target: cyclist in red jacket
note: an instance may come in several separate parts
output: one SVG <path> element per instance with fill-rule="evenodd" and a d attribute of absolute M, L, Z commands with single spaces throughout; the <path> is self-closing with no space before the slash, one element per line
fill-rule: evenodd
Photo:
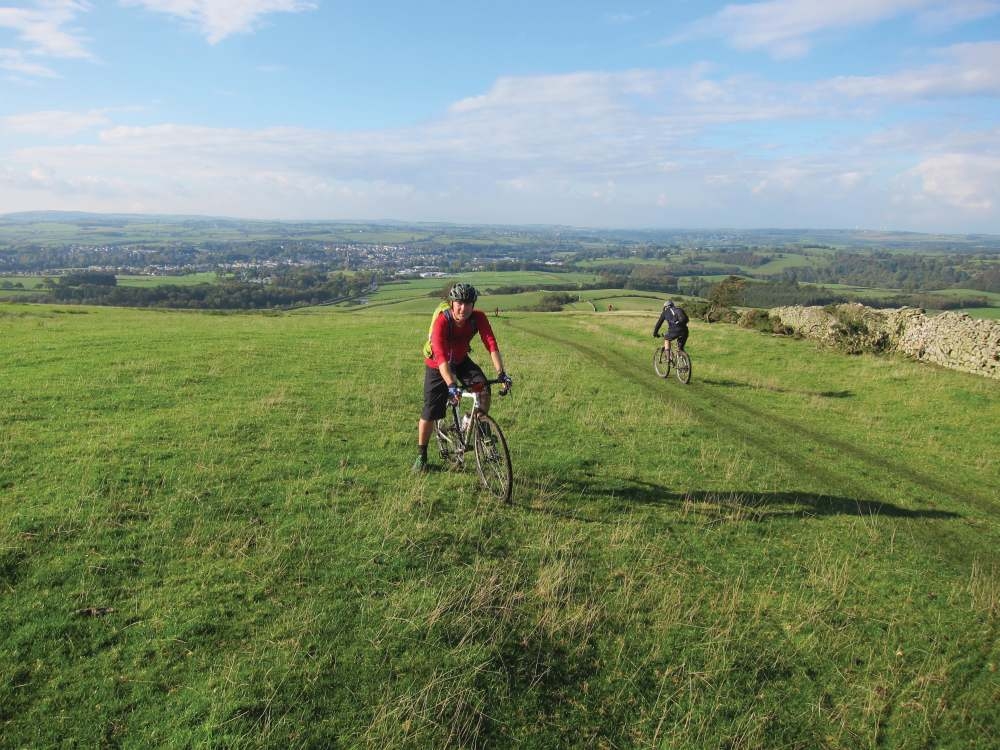
<path fill-rule="evenodd" d="M 415 472 L 425 471 L 427 467 L 427 450 L 435 421 L 444 417 L 448 402 L 456 403 L 460 396 L 460 384 L 469 385 L 487 380 L 481 368 L 468 357 L 472 337 L 478 332 L 505 390 L 509 389 L 512 383 L 511 378 L 505 373 L 502 357 L 486 313 L 473 309 L 479 293 L 471 284 L 456 283 L 448 294 L 449 308 L 436 317 L 431 330 L 431 356 L 425 359 L 424 406 L 418 425 L 418 456 L 413 466 Z M 480 405 L 484 412 L 488 412 L 490 401 L 488 388 L 480 395 Z"/>

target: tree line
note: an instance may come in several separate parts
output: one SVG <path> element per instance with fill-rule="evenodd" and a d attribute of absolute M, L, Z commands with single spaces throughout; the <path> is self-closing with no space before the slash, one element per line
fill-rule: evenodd
<path fill-rule="evenodd" d="M 286 272 L 270 279 L 253 282 L 226 280 L 216 284 L 170 285 L 139 287 L 117 285 L 112 274 L 79 273 L 62 276 L 46 290 L 33 297 L 34 301 L 137 307 L 230 310 L 269 309 L 326 304 L 363 295 L 383 279 L 380 274 L 349 275 L 342 273 L 326 274 L 308 270 Z"/>
<path fill-rule="evenodd" d="M 780 274 L 785 280 L 792 281 L 901 289 L 910 292 L 921 290 L 964 287 L 993 292 L 1000 292 L 1000 266 L 994 260 L 970 258 L 962 264 L 956 263 L 954 257 L 896 254 L 879 252 L 869 254 L 835 253 L 826 264 L 787 269 Z"/>

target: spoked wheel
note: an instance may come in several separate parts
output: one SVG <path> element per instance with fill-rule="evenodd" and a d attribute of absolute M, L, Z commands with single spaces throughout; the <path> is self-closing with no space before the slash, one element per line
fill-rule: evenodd
<path fill-rule="evenodd" d="M 675 372 L 678 380 L 684 384 L 688 384 L 691 377 L 691 361 L 689 356 L 684 350 L 680 350 L 675 353 Z"/>
<path fill-rule="evenodd" d="M 654 369 L 657 375 L 663 378 L 667 378 L 670 372 L 671 364 L 668 352 L 662 346 L 658 346 L 654 352 L 653 361 Z"/>
<path fill-rule="evenodd" d="M 510 503 L 512 495 L 513 473 L 508 447 L 504 435 L 495 421 L 491 417 L 483 415 L 480 419 L 474 434 L 474 447 L 479 477 L 485 489 L 494 497 L 503 502 Z"/>
<path fill-rule="evenodd" d="M 464 467 L 464 454 L 460 447 L 454 426 L 449 419 L 445 418 L 436 421 L 434 430 L 441 458 L 443 462 L 458 470 Z"/>

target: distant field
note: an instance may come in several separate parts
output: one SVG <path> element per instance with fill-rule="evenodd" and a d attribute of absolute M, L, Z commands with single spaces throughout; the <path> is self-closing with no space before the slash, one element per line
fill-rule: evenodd
<path fill-rule="evenodd" d="M 0 276 L 0 284 L 6 283 L 15 284 L 21 284 L 24 288 L 29 290 L 43 287 L 43 280 L 47 277 L 39 276 Z"/>
<path fill-rule="evenodd" d="M 213 272 L 179 275 L 159 275 L 155 276 L 147 275 L 138 275 L 118 274 L 116 277 L 119 284 L 131 286 L 185 285 L 203 283 L 213 283 L 217 281 L 217 275 Z M 42 288 L 44 278 L 58 278 L 50 275 L 46 276 L 38 276 L 23 275 L 19 276 L 0 276 L 0 285 L 5 282 L 14 283 L 20 283 L 27 289 Z"/>
<path fill-rule="evenodd" d="M 822 288 L 851 294 L 859 297 L 873 299 L 882 299 L 908 293 L 902 290 L 889 288 L 868 287 L 840 284 L 809 284 Z M 944 289 L 940 290 L 931 290 L 927 293 L 940 296 L 957 298 L 962 297 L 979 297 L 990 300 L 992 304 L 1000 305 L 1000 294 L 970 289 Z"/>
<path fill-rule="evenodd" d="M 15 300 L 26 297 L 42 287 L 42 277 L 32 277 L 14 276 L 12 277 L 0 277 L 0 286 L 6 282 L 12 284 L 20 284 L 23 288 L 15 289 L 6 289 L 0 288 L 0 300 Z"/>
<path fill-rule="evenodd" d="M 901 293 L 896 289 L 858 286 L 842 284 L 834 284 L 830 283 L 818 284 L 809 283 L 803 285 L 815 287 L 845 294 L 850 294 L 861 298 L 874 299 L 881 299 Z"/>
<path fill-rule="evenodd" d="M 433 305 L 433 299 L 438 298 L 435 293 L 440 291 L 443 298 L 445 290 L 458 281 L 474 284 L 480 292 L 480 308 L 488 309 L 500 306 L 510 306 L 511 298 L 500 295 L 492 295 L 487 291 L 491 287 L 545 285 L 573 285 L 579 283 L 591 283 L 599 279 L 597 275 L 585 273 L 570 273 L 519 271 L 515 272 L 474 272 L 435 278 L 406 280 L 382 285 L 377 292 L 367 296 L 367 307 L 391 307 L 394 312 L 415 312 Z M 541 295 L 518 295 L 518 305 Z M 339 308 L 357 308 L 355 303 L 346 303 L 335 306 Z"/>
<path fill-rule="evenodd" d="M 608 312 L 609 306 L 613 307 L 615 312 L 628 311 L 645 311 L 650 313 L 650 328 L 662 309 L 664 302 L 669 299 L 673 299 L 682 304 L 688 299 L 681 295 L 616 289 L 590 290 L 582 293 L 584 302 L 571 305 L 568 309 L 581 310 L 595 310 L 599 312 Z"/>
<path fill-rule="evenodd" d="M 975 318 L 996 320 L 1000 319 L 1000 307 L 992 307 L 988 308 L 965 308 L 960 311 L 969 315 Z"/>
<path fill-rule="evenodd" d="M 706 277 L 713 277 L 710 270 L 735 266 L 743 273 L 751 273 L 759 275 L 769 275 L 778 274 L 789 268 L 808 267 L 827 263 L 826 259 L 819 255 L 810 256 L 802 254 L 770 251 L 764 251 L 765 254 L 782 256 L 760 266 L 747 266 L 735 262 L 729 263 L 722 261 L 700 261 L 707 271 Z M 691 255 L 691 251 L 684 251 L 665 259 L 623 258 L 594 259 L 580 262 L 579 266 L 597 269 L 612 266 L 652 266 L 668 268 L 672 265 L 688 263 Z"/>
<path fill-rule="evenodd" d="M 584 268 L 592 268 L 597 269 L 618 266 L 648 266 L 663 267 L 668 266 L 672 263 L 681 262 L 679 257 L 672 256 L 666 259 L 660 258 L 655 259 L 632 257 L 620 258 L 590 259 L 578 262 L 577 265 Z"/>
<path fill-rule="evenodd" d="M 386 244 L 423 240 L 435 235 L 439 230 L 414 228 L 400 229 L 345 222 L 305 222 L 293 223 L 220 219 L 215 220 L 202 217 L 173 218 L 100 216 L 96 215 L 72 221 L 4 222 L 0 216 L 0 247 L 32 244 L 50 247 L 72 243 L 92 245 L 143 244 L 154 246 L 162 244 L 298 239 L 331 242 L 362 242 Z"/>
<path fill-rule="evenodd" d="M 942 290 L 933 290 L 931 294 L 947 297 L 981 297 L 987 299 L 992 306 L 1000 307 L 1000 293 L 996 293 L 971 289 L 944 289 Z"/>
<path fill-rule="evenodd" d="M 123 286 L 144 287 L 169 286 L 181 286 L 208 283 L 218 283 L 218 276 L 213 272 L 204 272 L 177 276 L 173 275 L 145 276 L 117 274 L 118 284 Z"/>
<path fill-rule="evenodd" d="M 820 258 L 800 254 L 788 253 L 778 253 L 782 257 L 777 257 L 773 260 L 765 264 L 746 270 L 751 270 L 754 274 L 766 275 L 779 274 L 784 271 L 792 268 L 811 267 L 821 263 L 825 264 L 827 260 Z M 766 254 L 774 254 L 769 252 Z"/>
<path fill-rule="evenodd" d="M 14 300 L 23 299 L 34 292 L 30 290 L 8 290 L 0 289 L 0 300 Z"/>

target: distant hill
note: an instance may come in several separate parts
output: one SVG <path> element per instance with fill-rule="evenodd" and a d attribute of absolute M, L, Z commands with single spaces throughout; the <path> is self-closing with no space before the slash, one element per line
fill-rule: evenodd
<path fill-rule="evenodd" d="M 205 222 L 231 221 L 244 223 L 249 220 L 194 215 L 122 214 L 118 213 L 108 214 L 77 211 L 29 211 L 0 214 L 0 224 L 64 223 L 143 223 L 156 222 L 160 223 Z"/>
<path fill-rule="evenodd" d="M 395 238 L 418 241 L 434 237 L 443 241 L 460 238 L 502 244 L 518 244 L 532 240 L 565 243 L 634 243 L 706 248 L 725 248 L 748 245 L 775 248 L 864 249 L 916 252 L 1000 253 L 1000 235 L 950 235 L 881 230 L 737 228 L 695 229 L 627 229 L 571 227 L 555 225 L 468 225 L 433 222 L 403 222 L 391 220 L 333 220 L 299 221 L 256 220 L 195 215 L 107 214 L 67 211 L 35 211 L 0 214 L 0 245 L 29 241 L 41 244 L 105 241 L 140 243 L 152 239 L 160 242 L 189 241 L 263 240 L 302 237 L 324 240 L 379 241 L 363 236 L 367 233 L 383 235 L 390 231 Z M 114 236 L 101 230 L 115 231 Z"/>

